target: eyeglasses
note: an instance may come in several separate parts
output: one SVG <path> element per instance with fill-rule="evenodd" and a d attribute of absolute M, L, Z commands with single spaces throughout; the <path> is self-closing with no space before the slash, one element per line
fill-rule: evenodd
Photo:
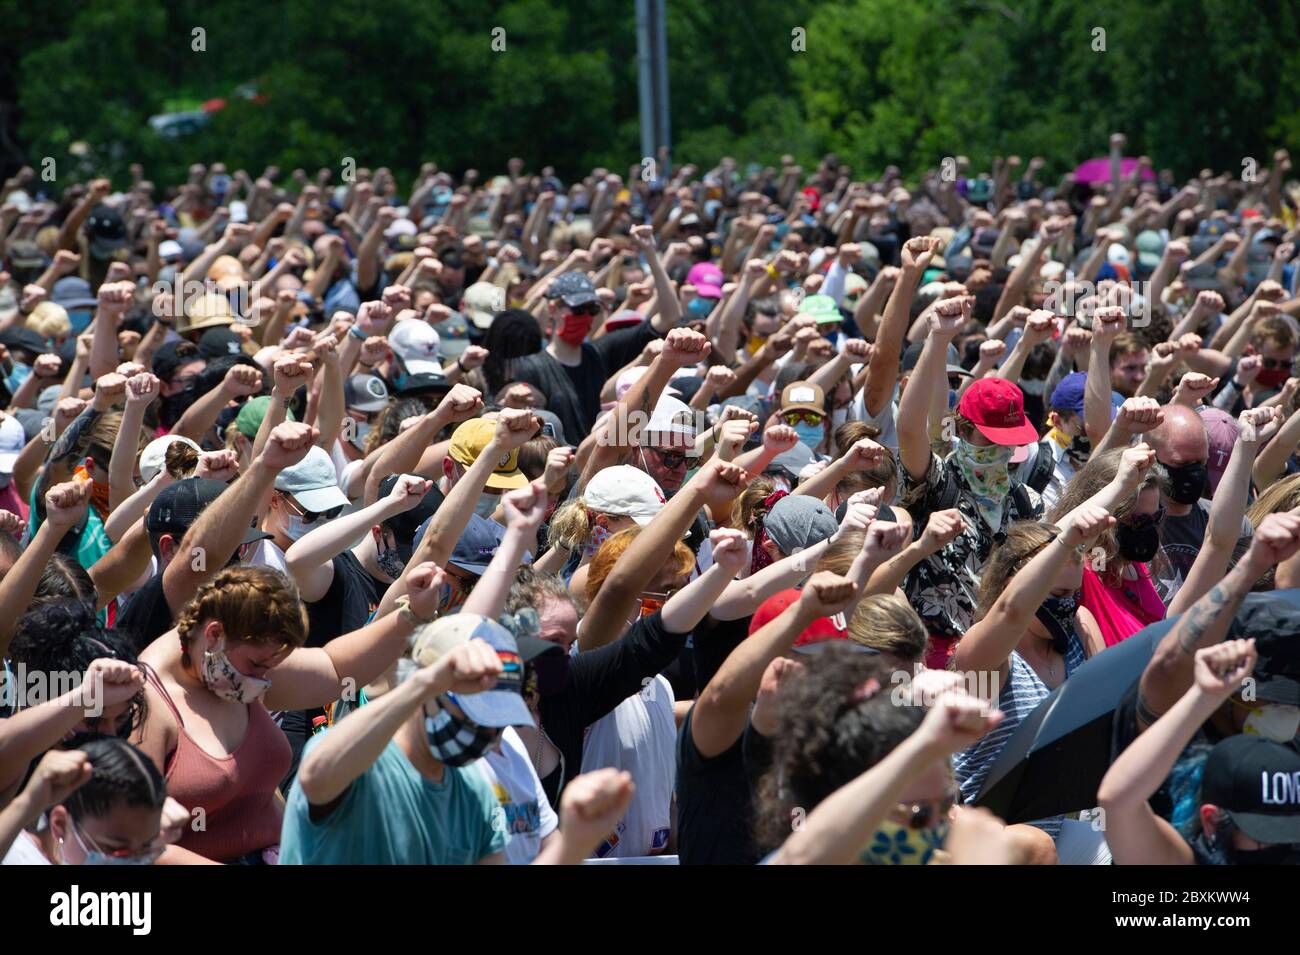
<path fill-rule="evenodd" d="M 572 314 L 593 317 L 599 315 L 601 308 L 599 304 L 595 303 L 589 303 L 581 306 L 569 306 L 568 311 Z"/>
<path fill-rule="evenodd" d="M 806 423 L 813 426 L 820 426 L 824 420 L 824 415 L 820 413 L 808 410 L 793 410 L 781 412 L 781 416 L 787 425 L 796 426 L 801 423 Z"/>
<path fill-rule="evenodd" d="M 666 450 L 652 447 L 648 449 L 653 451 L 660 459 L 664 467 L 671 470 L 685 465 L 686 456 L 685 452 L 681 450 Z"/>
<path fill-rule="evenodd" d="M 342 514 L 343 505 L 321 512 L 306 511 L 291 495 L 283 494 L 284 499 L 292 512 L 298 515 L 307 523 L 314 523 L 320 519 L 331 520 Z"/>
<path fill-rule="evenodd" d="M 1273 370 L 1285 368 L 1289 370 L 1293 367 L 1294 359 L 1278 359 L 1263 357 L 1261 363 L 1263 368 L 1267 370 Z"/>

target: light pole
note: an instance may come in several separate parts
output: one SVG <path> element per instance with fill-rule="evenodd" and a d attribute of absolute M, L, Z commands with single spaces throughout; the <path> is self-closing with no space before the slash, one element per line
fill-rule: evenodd
<path fill-rule="evenodd" d="M 666 179 L 670 172 L 670 141 L 668 69 L 665 14 L 666 0 L 636 0 L 636 11 L 641 139 L 642 157 L 654 159 L 656 178 Z"/>

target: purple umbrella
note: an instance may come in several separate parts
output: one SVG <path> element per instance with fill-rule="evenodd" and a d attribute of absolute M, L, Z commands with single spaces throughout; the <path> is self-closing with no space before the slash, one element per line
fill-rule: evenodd
<path fill-rule="evenodd" d="M 1083 162 L 1073 171 L 1073 178 L 1077 183 L 1090 184 L 1109 181 L 1111 177 L 1111 161 L 1109 157 L 1099 157 Z M 1122 177 L 1129 177 L 1137 166 L 1139 161 L 1136 157 L 1125 157 L 1120 159 L 1120 171 Z M 1143 179 L 1155 180 L 1154 173 L 1149 169 L 1143 173 Z"/>

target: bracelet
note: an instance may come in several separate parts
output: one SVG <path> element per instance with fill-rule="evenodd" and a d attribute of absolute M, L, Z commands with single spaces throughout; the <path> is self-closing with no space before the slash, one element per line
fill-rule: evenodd
<path fill-rule="evenodd" d="M 360 329 L 357 325 L 353 324 L 349 329 L 348 334 L 364 342 L 367 337 L 366 333 Z"/>
<path fill-rule="evenodd" d="M 462 373 L 464 373 L 468 370 L 464 368 L 460 357 L 457 357 L 455 364 L 456 369 Z"/>
<path fill-rule="evenodd" d="M 396 611 L 403 621 L 416 629 L 433 622 L 438 617 L 427 619 L 419 617 L 410 607 L 410 600 L 409 595 L 403 595 L 395 600 Z"/>
<path fill-rule="evenodd" d="M 774 265 L 770 263 L 766 266 L 767 275 L 774 280 L 779 279 L 779 274 Z"/>

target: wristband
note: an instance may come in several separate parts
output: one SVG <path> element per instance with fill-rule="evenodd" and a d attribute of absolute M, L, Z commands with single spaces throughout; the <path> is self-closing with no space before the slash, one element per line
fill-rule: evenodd
<path fill-rule="evenodd" d="M 348 334 L 357 339 L 363 342 L 366 340 L 367 336 L 365 332 L 361 330 L 358 326 L 354 324 L 349 329 Z"/>
<path fill-rule="evenodd" d="M 457 357 L 455 364 L 456 369 L 462 373 L 462 374 L 467 372 L 461 361 L 461 357 Z"/>
<path fill-rule="evenodd" d="M 419 617 L 410 607 L 410 600 L 409 595 L 403 595 L 395 600 L 397 614 L 401 619 L 415 629 L 433 622 L 438 617 L 427 619 Z"/>
<path fill-rule="evenodd" d="M 774 265 L 770 263 L 766 266 L 767 275 L 774 280 L 779 279 L 779 274 Z"/>

